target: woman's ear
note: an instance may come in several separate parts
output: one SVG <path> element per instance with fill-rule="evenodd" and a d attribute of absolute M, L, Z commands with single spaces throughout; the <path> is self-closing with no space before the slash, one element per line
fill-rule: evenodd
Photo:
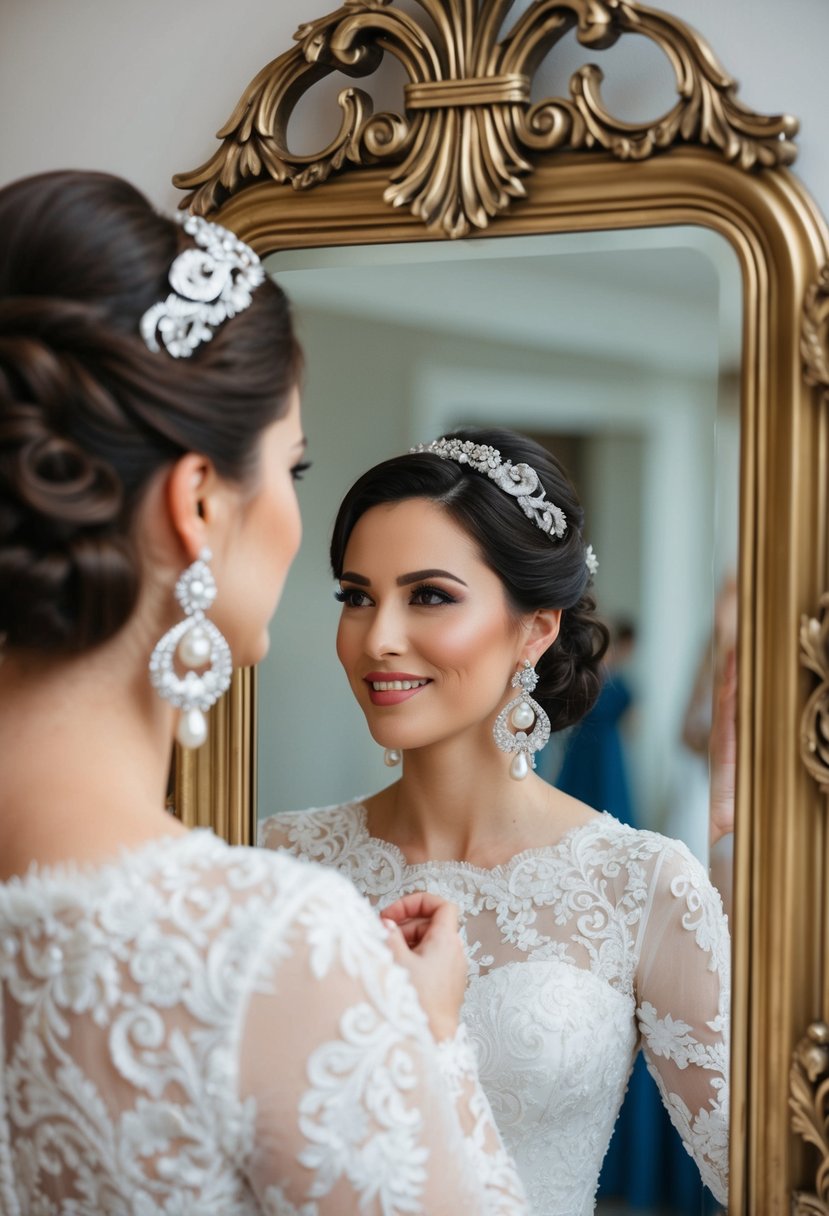
<path fill-rule="evenodd" d="M 212 512 L 211 496 L 217 488 L 217 478 L 212 464 L 206 457 L 189 452 L 173 465 L 168 476 L 166 487 L 166 501 L 171 524 L 181 543 L 188 561 L 192 562 L 208 544 Z"/>
<path fill-rule="evenodd" d="M 552 646 L 558 636 L 561 625 L 562 609 L 540 609 L 533 613 L 527 622 L 527 630 L 524 641 L 524 653 L 534 666 L 540 657 Z"/>

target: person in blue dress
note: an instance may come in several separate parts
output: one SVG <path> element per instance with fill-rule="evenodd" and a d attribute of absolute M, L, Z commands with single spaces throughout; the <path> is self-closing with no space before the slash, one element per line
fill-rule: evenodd
<path fill-rule="evenodd" d="M 590 711 L 572 731 L 568 739 L 561 769 L 554 783 L 556 787 L 595 808 L 607 811 L 622 822 L 638 828 L 631 795 L 622 733 L 619 727 L 633 705 L 634 693 L 624 672 L 635 645 L 636 631 L 631 621 L 624 620 L 616 623 L 613 633 L 613 652 L 599 697 Z"/>

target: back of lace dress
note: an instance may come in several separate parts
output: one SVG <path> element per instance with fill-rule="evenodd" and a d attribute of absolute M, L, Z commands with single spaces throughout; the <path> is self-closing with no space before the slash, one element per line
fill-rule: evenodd
<path fill-rule="evenodd" d="M 137 852 L 96 872 L 53 871 L 0 885 L 0 1180 L 3 1215 L 69 1213 L 73 1216 L 196 1216 L 345 1216 L 349 1213 L 525 1213 L 521 1187 L 492 1122 L 464 1036 L 436 1048 L 406 973 L 391 961 L 380 924 L 346 882 L 332 874 L 256 850 L 229 849 L 205 832 Z"/>

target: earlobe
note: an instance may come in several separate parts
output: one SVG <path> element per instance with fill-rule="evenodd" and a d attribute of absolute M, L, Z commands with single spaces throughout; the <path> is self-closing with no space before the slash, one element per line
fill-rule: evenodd
<path fill-rule="evenodd" d="M 209 492 L 213 476 L 212 464 L 204 457 L 191 452 L 177 460 L 170 470 L 166 488 L 166 498 L 171 524 L 181 543 L 188 561 L 193 561 L 208 544 L 209 506 Z"/>

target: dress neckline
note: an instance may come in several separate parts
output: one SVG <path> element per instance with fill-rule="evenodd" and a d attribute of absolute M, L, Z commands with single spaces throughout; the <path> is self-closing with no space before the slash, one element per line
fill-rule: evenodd
<path fill-rule="evenodd" d="M 524 861 L 539 858 L 548 858 L 567 851 L 577 837 L 591 829 L 612 826 L 619 827 L 623 826 L 613 815 L 606 811 L 597 812 L 595 817 L 569 828 L 552 844 L 532 847 L 520 851 L 507 860 L 491 867 L 481 867 L 469 862 L 457 860 L 427 860 L 420 862 L 409 862 L 400 848 L 394 844 L 370 833 L 367 820 L 368 812 L 362 797 L 348 804 L 356 813 L 360 844 L 373 845 L 391 856 L 402 871 L 413 873 L 424 869 L 457 870 L 482 877 L 503 878 Z"/>

